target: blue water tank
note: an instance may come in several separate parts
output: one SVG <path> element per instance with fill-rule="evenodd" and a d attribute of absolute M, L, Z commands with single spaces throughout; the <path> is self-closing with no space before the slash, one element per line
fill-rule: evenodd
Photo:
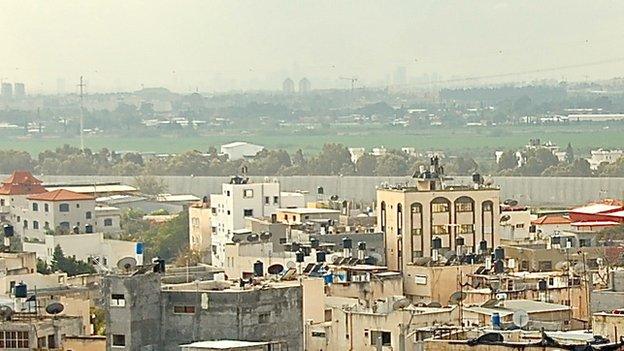
<path fill-rule="evenodd" d="M 328 274 L 323 277 L 324 279 L 324 283 L 327 284 L 332 284 L 333 282 L 333 276 L 332 274 Z"/>
<path fill-rule="evenodd" d="M 494 312 L 491 317 L 491 322 L 493 330 L 494 329 L 500 329 L 501 325 L 501 318 L 499 314 L 500 313 Z"/>
<path fill-rule="evenodd" d="M 15 285 L 15 297 L 18 298 L 26 298 L 27 296 L 27 285 L 23 283 L 18 283 L 20 284 Z"/>
<path fill-rule="evenodd" d="M 136 245 L 136 254 L 143 254 L 144 252 L 144 243 L 140 242 L 137 242 Z"/>

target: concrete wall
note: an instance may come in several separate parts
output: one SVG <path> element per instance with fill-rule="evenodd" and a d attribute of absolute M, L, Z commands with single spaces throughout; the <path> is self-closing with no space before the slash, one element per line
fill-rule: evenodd
<path fill-rule="evenodd" d="M 501 198 L 514 198 L 522 203 L 530 205 L 574 205 L 605 197 L 616 198 L 623 198 L 624 178 L 592 178 L 570 177 L 493 177 L 494 183 L 501 186 Z M 362 201 L 373 202 L 375 195 L 375 187 L 383 182 L 393 183 L 404 183 L 409 177 L 306 176 L 305 176 L 292 176 L 288 177 L 276 177 L 280 182 L 282 191 L 306 190 L 315 195 L 317 187 L 322 186 L 327 197 L 336 194 L 343 198 L 348 198 Z M 164 176 L 160 177 L 169 187 L 169 193 L 189 193 L 200 197 L 212 193 L 221 193 L 221 184 L 228 181 L 230 177 L 216 177 Z M 117 181 L 128 184 L 135 184 L 134 177 L 110 176 L 41 176 L 40 179 L 47 183 L 67 183 L 71 182 L 82 183 Z M 263 182 L 264 176 L 250 177 L 255 182 Z M 456 177 L 456 181 L 469 182 L 468 177 Z"/>

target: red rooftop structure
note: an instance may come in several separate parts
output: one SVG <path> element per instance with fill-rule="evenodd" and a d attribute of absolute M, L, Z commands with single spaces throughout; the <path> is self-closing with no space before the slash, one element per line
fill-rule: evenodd
<path fill-rule="evenodd" d="M 2 186 L 0 186 L 0 195 L 24 195 L 44 193 L 48 191 L 42 186 L 42 181 L 36 178 L 28 171 L 14 171 L 10 177 L 3 181 Z"/>

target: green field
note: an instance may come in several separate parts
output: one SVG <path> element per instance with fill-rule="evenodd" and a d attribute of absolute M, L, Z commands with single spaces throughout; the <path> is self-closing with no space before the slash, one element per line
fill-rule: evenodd
<path fill-rule="evenodd" d="M 566 125 L 568 126 L 503 127 L 487 128 L 483 127 L 447 128 L 443 127 L 420 130 L 400 128 L 393 128 L 385 126 L 369 127 L 354 126 L 350 128 L 343 127 L 339 128 L 329 127 L 324 133 L 309 133 L 286 129 L 274 131 L 261 130 L 252 133 L 238 130 L 190 137 L 162 136 L 158 137 L 145 137 L 85 136 L 85 145 L 95 151 L 103 147 L 120 151 L 150 151 L 164 153 L 176 153 L 189 150 L 207 150 L 209 146 L 216 146 L 233 141 L 246 141 L 263 145 L 269 148 L 280 148 L 292 151 L 300 148 L 306 153 L 317 153 L 324 143 L 335 142 L 351 147 L 364 147 L 368 149 L 375 146 L 384 146 L 389 149 L 411 146 L 419 150 L 445 150 L 454 152 L 518 148 L 526 144 L 530 138 L 540 138 L 544 141 L 551 140 L 563 148 L 569 141 L 578 150 L 586 152 L 591 148 L 624 148 L 624 126 L 613 126 Z M 0 149 L 15 149 L 27 151 L 34 155 L 46 149 L 52 149 L 65 144 L 79 146 L 79 137 L 65 138 L 25 138 L 5 137 L 0 140 Z"/>

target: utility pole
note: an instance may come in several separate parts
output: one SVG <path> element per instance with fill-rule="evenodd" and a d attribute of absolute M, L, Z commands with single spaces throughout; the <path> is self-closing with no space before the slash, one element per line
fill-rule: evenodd
<path fill-rule="evenodd" d="M 80 82 L 78 86 L 79 86 L 80 90 L 80 143 L 81 151 L 84 151 L 84 139 L 83 135 L 84 123 L 84 114 L 83 97 L 84 89 L 82 89 L 86 86 L 83 81 L 83 76 L 80 76 Z"/>

